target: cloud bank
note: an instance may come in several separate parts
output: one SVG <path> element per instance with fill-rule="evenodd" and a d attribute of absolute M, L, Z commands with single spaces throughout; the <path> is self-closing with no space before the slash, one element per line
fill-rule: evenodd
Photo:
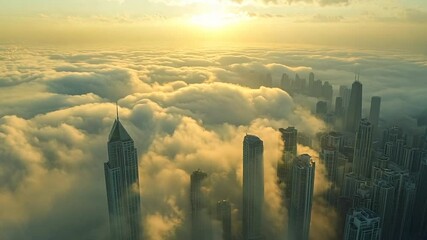
<path fill-rule="evenodd" d="M 364 87 L 364 107 L 368 108 L 370 95 L 383 96 L 382 118 L 390 118 L 398 122 L 400 118 L 411 119 L 423 110 L 421 103 L 427 100 L 422 93 L 427 63 L 424 57 L 361 51 L 350 52 L 322 49 L 217 49 L 162 51 L 139 50 L 97 51 L 34 49 L 17 49 L 0 67 L 0 92 L 4 99 L 0 103 L 0 205 L 5 210 L 0 212 L 0 239 L 26 239 L 28 235 L 36 239 L 106 239 L 108 234 L 108 217 L 103 168 L 103 163 L 107 160 L 106 141 L 115 116 L 114 102 L 118 101 L 122 122 L 135 141 L 140 161 L 140 179 L 145 235 L 150 240 L 170 239 L 174 240 L 189 239 L 189 177 L 192 171 L 200 169 L 208 173 L 206 191 L 212 204 L 221 199 L 227 199 L 232 203 L 233 234 L 239 240 L 241 229 L 242 142 L 245 133 L 260 135 L 265 144 L 265 234 L 268 239 L 283 239 L 287 224 L 286 211 L 280 205 L 280 194 L 276 184 L 275 165 L 280 156 L 280 140 L 277 129 L 281 127 L 294 126 L 300 131 L 313 136 L 325 127 L 324 123 L 312 115 L 307 107 L 311 102 L 300 97 L 293 98 L 286 92 L 277 88 L 259 87 L 269 72 L 276 84 L 282 73 L 306 75 L 313 70 L 318 78 L 337 84 L 351 85 L 354 70 L 359 69 Z M 325 239 L 334 239 L 335 213 L 330 211 L 322 197 L 329 185 L 324 168 L 317 160 L 315 195 L 312 218 L 311 235 L 321 232 Z M 318 160 L 316 151 L 301 146 L 299 151 L 309 153 Z"/>

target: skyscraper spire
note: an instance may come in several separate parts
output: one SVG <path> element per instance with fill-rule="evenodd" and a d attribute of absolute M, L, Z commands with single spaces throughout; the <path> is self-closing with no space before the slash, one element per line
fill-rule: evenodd
<path fill-rule="evenodd" d="M 119 113 L 118 110 L 119 112 L 118 107 L 118 103 L 116 100 L 116 120 L 119 121 Z"/>

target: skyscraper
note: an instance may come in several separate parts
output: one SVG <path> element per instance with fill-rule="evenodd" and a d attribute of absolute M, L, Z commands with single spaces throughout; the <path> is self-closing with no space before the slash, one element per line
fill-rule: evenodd
<path fill-rule="evenodd" d="M 292 127 L 289 127 L 285 129 L 281 128 L 278 130 L 280 131 L 282 135 L 282 139 L 284 143 L 284 152 L 289 153 L 293 155 L 293 157 L 295 157 L 297 153 L 297 134 L 298 132 L 296 128 Z"/>
<path fill-rule="evenodd" d="M 381 97 L 377 96 L 373 96 L 371 99 L 371 103 L 370 110 L 369 120 L 373 126 L 374 130 L 374 133 L 376 133 L 377 133 L 380 111 Z M 375 134 L 376 135 L 378 134 Z"/>
<path fill-rule="evenodd" d="M 108 203 L 110 225 L 111 235 L 111 239 L 118 240 L 140 240 L 141 233 L 140 212 L 140 202 L 139 183 L 137 150 L 134 146 L 134 142 L 125 129 L 117 117 L 110 132 L 108 142 L 108 162 L 104 163 L 105 178 L 106 184 Z"/>
<path fill-rule="evenodd" d="M 322 89 L 322 97 L 327 101 L 329 105 L 332 103 L 333 89 L 332 85 L 327 81 L 326 80 L 323 84 Z"/>
<path fill-rule="evenodd" d="M 416 193 L 416 197 L 414 207 L 413 229 L 417 236 L 427 236 L 427 158 L 424 158 L 421 162 L 420 171 L 419 169 Z"/>
<path fill-rule="evenodd" d="M 341 85 L 339 89 L 339 95 L 343 100 L 343 106 L 346 110 L 348 107 L 348 106 L 350 98 L 351 90 L 346 86 Z"/>
<path fill-rule="evenodd" d="M 308 154 L 304 154 L 297 157 L 294 161 L 292 169 L 292 190 L 290 202 L 288 226 L 289 240 L 308 240 L 309 238 L 312 203 L 314 184 L 315 170 L 315 163 Z"/>
<path fill-rule="evenodd" d="M 341 117 L 343 115 L 344 109 L 343 102 L 343 98 L 341 97 L 336 97 L 335 102 L 335 111 L 334 109 L 335 114 L 337 117 Z"/>
<path fill-rule="evenodd" d="M 263 141 L 256 136 L 252 135 L 245 135 L 243 143 L 243 214 L 242 218 L 243 222 L 243 240 L 262 240 L 262 212 L 264 197 L 264 183 L 263 160 Z"/>
<path fill-rule="evenodd" d="M 397 225 L 396 223 L 395 230 L 394 239 L 407 240 L 411 239 L 411 229 L 410 229 L 412 222 L 416 189 L 415 184 L 411 179 L 405 182 L 403 189 L 401 200 L 398 207 L 398 211 L 397 215 L 399 219 L 396 219 Z"/>
<path fill-rule="evenodd" d="M 316 115 L 323 116 L 327 114 L 327 102 L 323 101 L 318 101 L 316 105 Z"/>
<path fill-rule="evenodd" d="M 285 129 L 280 128 L 281 137 L 284 145 L 282 153 L 282 159 L 278 162 L 277 171 L 278 180 L 283 192 L 283 184 L 286 186 L 286 191 L 282 193 L 284 193 L 288 201 L 290 196 L 291 190 L 291 168 L 292 162 L 295 158 L 297 154 L 297 150 L 298 130 L 293 127 L 289 127 Z"/>
<path fill-rule="evenodd" d="M 380 216 L 381 220 L 381 224 L 380 225 L 382 229 L 381 234 L 381 238 L 386 240 L 391 238 L 393 234 L 393 225 L 395 214 L 394 216 L 395 210 L 395 189 L 393 185 L 388 182 L 383 180 L 379 180 L 374 182 L 373 187 L 373 199 L 372 210 L 376 212 Z"/>
<path fill-rule="evenodd" d="M 355 173 L 358 177 L 369 178 L 370 176 L 372 164 L 371 162 L 372 152 L 372 126 L 370 122 L 366 119 L 362 119 L 359 124 L 359 127 L 356 135 L 356 139 L 354 153 L 353 163 L 354 169 L 353 167 Z"/>
<path fill-rule="evenodd" d="M 287 74 L 285 73 L 283 73 L 281 80 L 281 89 L 289 93 L 290 94 L 292 93 L 291 88 L 292 88 L 291 84 L 291 80 Z"/>
<path fill-rule="evenodd" d="M 359 81 L 358 76 L 356 80 L 352 85 L 352 86 L 349 104 L 348 111 L 347 110 L 346 129 L 347 131 L 352 132 L 356 131 L 358 125 L 361 118 L 362 108 L 362 85 Z"/>
<path fill-rule="evenodd" d="M 347 215 L 344 233 L 344 240 L 379 240 L 381 231 L 380 226 L 380 217 L 374 212 L 366 208 L 357 208 L 359 209 L 354 209 Z"/>
<path fill-rule="evenodd" d="M 203 239 L 207 240 L 212 238 L 211 225 L 208 208 L 207 200 L 202 191 L 203 182 L 207 175 L 207 174 L 199 170 L 196 170 L 191 175 L 190 197 L 191 205 L 191 217 L 192 223 L 191 240 L 198 240 Z"/>
<path fill-rule="evenodd" d="M 310 96 L 314 96 L 314 81 L 315 83 L 314 78 L 314 73 L 312 72 L 311 71 L 309 75 L 308 90 L 308 95 Z"/>
<path fill-rule="evenodd" d="M 337 162 L 338 156 L 338 152 L 336 148 L 332 147 L 325 147 L 321 149 L 320 158 L 325 166 L 327 171 L 327 176 L 331 183 L 332 183 L 326 194 L 326 198 L 330 204 L 335 204 L 335 203 L 337 199 L 336 184 Z"/>
<path fill-rule="evenodd" d="M 221 200 L 223 201 L 218 201 L 217 206 L 217 216 L 219 220 L 222 224 L 222 240 L 230 240 L 232 239 L 231 224 L 231 207 L 230 203 L 226 200 Z"/>

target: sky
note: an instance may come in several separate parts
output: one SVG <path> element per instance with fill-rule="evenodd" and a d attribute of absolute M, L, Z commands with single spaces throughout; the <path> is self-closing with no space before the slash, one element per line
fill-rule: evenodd
<path fill-rule="evenodd" d="M 258 43 L 299 44 L 326 45 L 337 47 L 352 47 L 372 49 L 402 49 L 425 54 L 427 37 L 427 3 L 422 0 L 273 0 L 70 0 L 63 1 L 43 0 L 18 0 L 12 1 L 0 0 L 1 26 L 0 42 L 7 43 L 64 45 L 93 45 L 108 44 L 138 45 L 164 42 L 178 44 L 208 42 L 223 42 L 244 45 Z"/>

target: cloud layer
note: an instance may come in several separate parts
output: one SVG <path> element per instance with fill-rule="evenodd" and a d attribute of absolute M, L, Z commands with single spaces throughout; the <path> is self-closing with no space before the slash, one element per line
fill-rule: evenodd
<path fill-rule="evenodd" d="M 337 84 L 351 85 L 354 70 L 361 71 L 361 80 L 364 85 L 364 108 L 368 108 L 370 95 L 383 96 L 382 117 L 394 121 L 414 121 L 413 117 L 425 110 L 419 102 L 427 102 L 427 97 L 423 95 L 427 62 L 425 58 L 418 56 L 363 51 L 347 52 L 323 49 L 216 49 L 165 51 L 137 50 L 91 51 L 9 48 L 5 47 L 0 50 L 8 54 L 0 68 L 0 94 L 5 97 L 0 103 L 0 205 L 5 210 L 0 212 L 0 239 L 24 239 L 30 235 L 35 239 L 105 239 L 108 232 L 108 218 L 104 179 L 103 164 L 107 159 L 106 141 L 115 116 L 115 101 L 120 105 L 120 118 L 135 141 L 140 158 L 140 177 L 145 235 L 150 240 L 170 239 L 174 240 L 189 239 L 189 177 L 192 171 L 201 169 L 208 173 L 207 193 L 212 203 L 227 198 L 233 205 L 233 235 L 240 237 L 242 168 L 242 141 L 245 133 L 258 134 L 265 142 L 265 234 L 268 239 L 281 239 L 286 229 L 286 210 L 280 206 L 280 195 L 276 183 L 275 165 L 280 156 L 280 138 L 276 130 L 281 127 L 294 126 L 300 131 L 313 136 L 325 127 L 323 122 L 311 115 L 310 110 L 313 101 L 299 96 L 293 98 L 286 92 L 277 88 L 259 87 L 259 83 L 265 80 L 267 73 L 272 73 L 274 85 L 283 73 L 305 77 L 313 70 L 318 78 Z M 325 239 L 333 239 L 335 213 L 329 210 L 322 197 L 329 184 L 326 179 L 324 167 L 317 163 L 316 182 L 311 235 L 321 232 Z M 299 151 L 309 153 L 318 158 L 316 151 L 301 146 Z"/>

